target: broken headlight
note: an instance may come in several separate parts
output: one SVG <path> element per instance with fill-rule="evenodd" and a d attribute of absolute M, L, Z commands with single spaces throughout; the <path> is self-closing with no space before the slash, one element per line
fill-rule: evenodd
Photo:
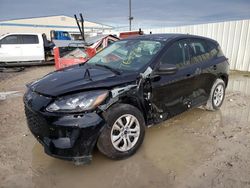
<path fill-rule="evenodd" d="M 47 111 L 52 112 L 80 112 L 88 110 L 91 110 L 95 108 L 105 100 L 108 94 L 108 91 L 92 91 L 90 92 L 85 92 L 72 95 L 60 98 L 49 105 L 46 109 Z"/>

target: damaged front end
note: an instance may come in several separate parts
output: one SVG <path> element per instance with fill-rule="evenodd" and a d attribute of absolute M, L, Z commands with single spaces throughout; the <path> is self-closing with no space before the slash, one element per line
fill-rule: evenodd
<path fill-rule="evenodd" d="M 91 153 L 102 128 L 103 128 L 105 122 L 101 116 L 96 112 L 87 113 L 81 114 L 70 114 L 50 113 L 45 110 L 45 106 L 51 102 L 51 98 L 40 95 L 35 92 L 29 90 L 26 94 L 24 98 L 25 106 L 25 113 L 27 118 L 27 122 L 30 130 L 37 139 L 44 147 L 44 149 L 47 154 L 57 158 L 74 161 L 77 164 L 85 164 L 91 162 Z M 33 99 L 37 99 L 36 100 L 35 104 Z"/>
<path fill-rule="evenodd" d="M 58 158 L 72 161 L 76 164 L 85 164 L 90 162 L 92 158 L 92 151 L 104 126 L 106 126 L 106 122 L 104 117 L 105 112 L 115 103 L 126 103 L 135 106 L 143 112 L 146 121 L 150 120 L 150 105 L 147 98 L 150 96 L 150 90 L 147 81 L 148 76 L 153 70 L 149 67 L 136 81 L 119 85 L 109 90 L 96 90 L 88 92 L 78 93 L 77 96 L 84 96 L 85 93 L 91 93 L 91 97 L 93 98 L 93 91 L 97 97 L 94 102 L 86 96 L 86 104 L 81 103 L 77 104 L 77 101 L 73 94 L 69 97 L 59 98 L 44 95 L 34 91 L 34 84 L 29 86 L 28 90 L 24 96 L 25 112 L 29 129 L 36 138 L 44 147 L 45 152 L 49 155 Z M 75 103 L 75 109 L 69 109 L 66 104 L 71 103 Z M 78 107 L 85 108 L 85 110 L 80 109 Z M 91 108 L 89 103 L 93 103 Z"/>
<path fill-rule="evenodd" d="M 161 110 L 154 105 L 151 100 L 152 96 L 152 87 L 151 83 L 152 77 L 151 78 L 152 74 L 153 71 L 151 67 L 147 67 L 147 69 L 137 77 L 136 81 L 132 83 L 121 85 L 120 86 L 115 88 L 110 91 L 111 95 L 107 103 L 98 107 L 100 109 L 103 111 L 107 110 L 109 107 L 116 103 L 120 103 L 129 104 L 139 109 L 142 113 L 143 114 L 146 125 L 149 126 L 155 123 L 162 121 L 161 114 L 162 114 L 162 110 Z"/>

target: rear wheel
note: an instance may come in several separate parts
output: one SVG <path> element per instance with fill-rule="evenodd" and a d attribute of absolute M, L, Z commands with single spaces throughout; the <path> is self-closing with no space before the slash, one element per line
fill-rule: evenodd
<path fill-rule="evenodd" d="M 209 98 L 205 107 L 208 110 L 213 111 L 218 110 L 221 106 L 224 100 L 225 94 L 225 82 L 221 79 L 217 79 L 214 83 L 211 90 Z"/>
<path fill-rule="evenodd" d="M 114 159 L 122 159 L 130 156 L 134 154 L 138 149 L 142 143 L 144 138 L 145 130 L 145 124 L 144 119 L 141 113 L 138 109 L 131 105 L 125 104 L 119 104 L 115 105 L 109 109 L 105 115 L 105 120 L 106 118 L 107 125 L 102 132 L 98 140 L 97 145 L 99 151 L 108 157 Z"/>

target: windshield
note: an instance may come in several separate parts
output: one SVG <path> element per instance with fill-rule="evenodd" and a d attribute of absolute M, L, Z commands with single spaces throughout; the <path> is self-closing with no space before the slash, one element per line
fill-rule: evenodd
<path fill-rule="evenodd" d="M 137 71 L 139 70 L 149 63 L 152 58 L 157 54 L 162 47 L 163 45 L 162 43 L 158 41 L 142 40 L 122 40 L 124 41 L 120 41 L 116 42 L 109 47 L 106 48 L 97 54 L 86 63 L 90 64 L 105 65 L 107 68 L 107 66 L 111 68 L 123 71 Z"/>

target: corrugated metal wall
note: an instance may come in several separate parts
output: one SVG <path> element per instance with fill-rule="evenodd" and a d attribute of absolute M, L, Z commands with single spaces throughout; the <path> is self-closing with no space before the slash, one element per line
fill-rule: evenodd
<path fill-rule="evenodd" d="M 250 20 L 242 20 L 238 21 L 230 21 L 226 22 L 214 23 L 195 25 L 176 27 L 171 27 L 152 29 L 144 29 L 145 34 L 151 31 L 154 33 L 186 33 L 203 36 L 211 38 L 217 40 L 220 44 L 225 55 L 229 58 L 230 66 L 230 70 L 250 71 Z"/>

